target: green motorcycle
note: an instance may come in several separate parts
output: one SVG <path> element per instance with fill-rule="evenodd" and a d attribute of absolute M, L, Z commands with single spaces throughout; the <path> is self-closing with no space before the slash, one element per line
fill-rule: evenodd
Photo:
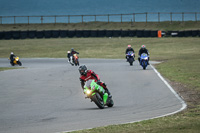
<path fill-rule="evenodd" d="M 89 80 L 85 83 L 84 90 L 84 94 L 86 94 L 86 98 L 90 98 L 92 103 L 92 100 L 100 109 L 104 109 L 105 106 L 112 107 L 114 104 L 113 100 L 111 100 L 113 99 L 108 97 L 108 93 L 106 93 L 104 88 L 96 83 L 95 80 Z"/>

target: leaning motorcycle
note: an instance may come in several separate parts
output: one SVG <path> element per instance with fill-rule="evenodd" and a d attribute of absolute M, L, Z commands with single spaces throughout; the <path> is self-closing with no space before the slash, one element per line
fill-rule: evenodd
<path fill-rule="evenodd" d="M 72 55 L 74 56 L 70 56 L 70 63 L 72 66 L 76 65 L 74 66 L 79 66 L 79 58 L 77 54 Z"/>
<path fill-rule="evenodd" d="M 22 66 L 22 65 L 21 61 L 20 61 L 18 56 L 15 56 L 13 62 L 10 62 L 10 63 L 12 66 L 17 65 Z M 10 61 L 10 58 L 9 59 Z"/>
<path fill-rule="evenodd" d="M 127 58 L 128 63 L 129 61 L 130 66 L 132 66 L 134 61 L 135 61 L 134 56 L 135 58 L 135 53 L 134 55 L 133 51 L 130 51 L 126 54 Z"/>
<path fill-rule="evenodd" d="M 148 55 L 146 53 L 142 53 L 144 54 L 141 54 L 140 59 L 140 64 L 143 68 L 145 70 L 147 68 L 148 64 Z"/>
<path fill-rule="evenodd" d="M 89 85 L 87 85 L 84 86 L 84 93 L 86 96 L 86 98 L 90 98 L 92 103 L 93 101 L 100 109 L 104 109 L 105 106 L 111 107 L 115 104 L 114 103 L 112 99 L 112 97 L 108 97 L 108 94 L 106 93 L 104 88 L 96 83 L 94 80 L 90 80 L 92 81 L 87 81 L 86 83 L 87 84 L 87 82 L 90 82 Z"/>

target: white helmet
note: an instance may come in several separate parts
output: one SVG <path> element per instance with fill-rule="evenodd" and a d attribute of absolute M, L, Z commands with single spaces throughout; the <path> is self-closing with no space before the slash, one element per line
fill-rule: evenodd
<path fill-rule="evenodd" d="M 12 55 L 15 53 L 11 52 L 11 56 Z"/>

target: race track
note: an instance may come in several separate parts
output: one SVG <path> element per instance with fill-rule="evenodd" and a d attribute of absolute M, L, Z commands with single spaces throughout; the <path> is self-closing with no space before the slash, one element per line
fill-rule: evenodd
<path fill-rule="evenodd" d="M 150 65 L 144 71 L 137 61 L 131 67 L 125 60 L 117 59 L 80 59 L 80 64 L 85 64 L 90 69 L 94 70 L 107 85 L 112 94 L 115 105 L 111 108 L 100 109 L 92 102 L 88 98 L 86 100 L 80 85 L 78 67 L 76 66 L 71 66 L 66 59 L 53 59 L 46 58 L 42 59 L 21 59 L 24 69 L 19 69 L 4 71 L 0 72 L 0 132 L 5 133 L 51 133 L 90 128 L 109 125 L 125 123 L 143 120 L 162 116 L 172 114 L 185 108 L 184 102 L 173 93 L 170 89 L 160 78 Z M 0 67 L 10 67 L 9 61 L 4 58 L 0 58 Z"/>

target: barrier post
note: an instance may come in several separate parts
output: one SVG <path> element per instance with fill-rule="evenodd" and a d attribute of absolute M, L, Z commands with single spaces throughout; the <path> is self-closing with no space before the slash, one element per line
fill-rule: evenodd
<path fill-rule="evenodd" d="M 121 15 L 121 24 L 122 22 L 122 13 Z"/>
<path fill-rule="evenodd" d="M 82 24 L 83 22 L 83 15 L 81 16 L 82 18 Z"/>
<path fill-rule="evenodd" d="M 70 15 L 68 15 L 68 22 L 70 25 Z"/>
<path fill-rule="evenodd" d="M 195 12 L 195 20 L 197 23 L 197 12 Z"/>
<path fill-rule="evenodd" d="M 15 21 L 16 16 L 14 16 L 14 24 L 16 24 L 16 19 Z"/>
<path fill-rule="evenodd" d="M 184 21 L 184 12 L 182 12 L 182 24 Z"/>
<path fill-rule="evenodd" d="M 108 24 L 109 22 L 109 13 L 108 15 Z"/>
<path fill-rule="evenodd" d="M 172 23 L 172 11 L 170 14 L 170 19 L 171 21 L 170 22 Z"/>
<path fill-rule="evenodd" d="M 96 14 L 95 16 L 95 24 L 96 22 Z"/>
<path fill-rule="evenodd" d="M 43 24 L 43 16 L 41 16 L 41 24 Z"/>
<path fill-rule="evenodd" d="M 133 13 L 133 22 L 135 22 L 135 13 Z"/>
<path fill-rule="evenodd" d="M 28 17 L 28 26 L 29 24 L 29 15 Z"/>
<path fill-rule="evenodd" d="M 1 19 L 1 25 L 2 23 L 2 16 L 0 17 Z"/>
<path fill-rule="evenodd" d="M 146 11 L 145 15 L 146 14 L 146 24 L 148 20 L 147 19 L 148 19 L 147 15 L 148 13 Z"/>
<path fill-rule="evenodd" d="M 160 24 L 160 12 L 158 12 L 158 21 Z"/>
<path fill-rule="evenodd" d="M 55 17 L 55 25 L 56 23 L 56 15 Z"/>

